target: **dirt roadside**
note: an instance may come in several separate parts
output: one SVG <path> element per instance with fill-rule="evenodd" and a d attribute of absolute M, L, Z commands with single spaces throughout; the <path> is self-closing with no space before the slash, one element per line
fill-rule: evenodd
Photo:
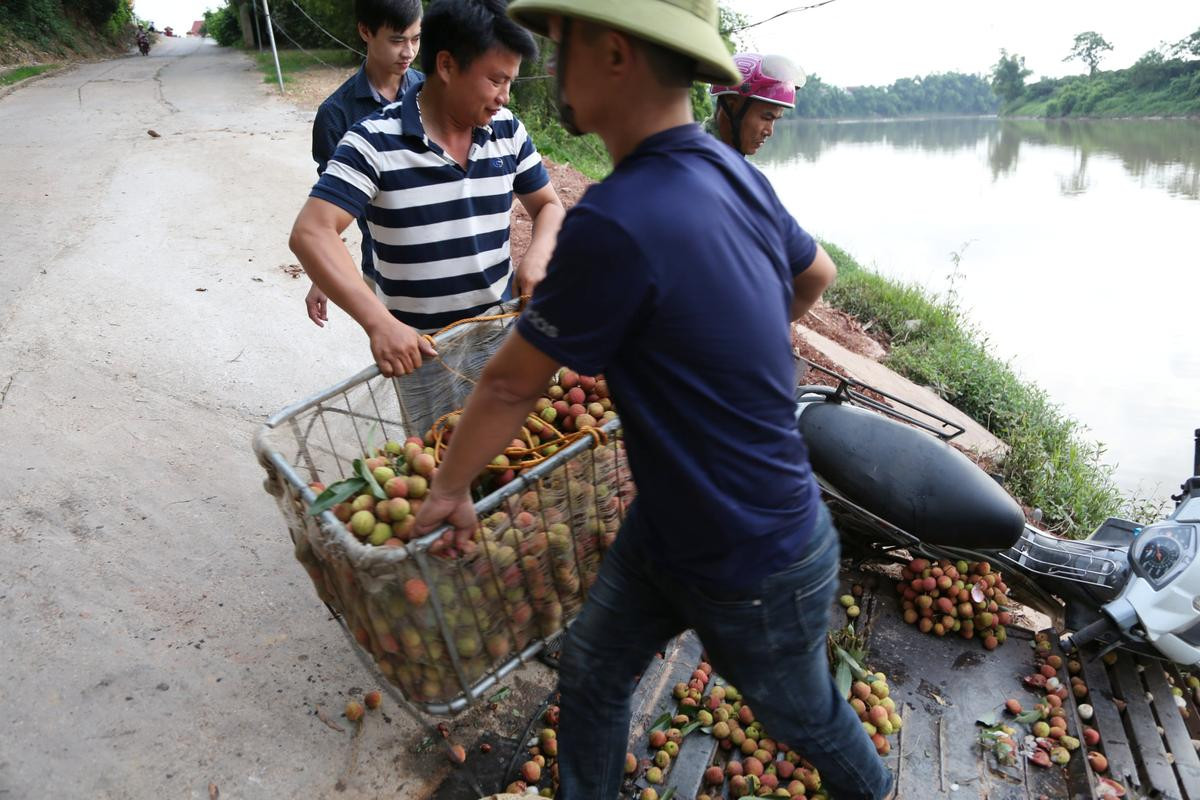
<path fill-rule="evenodd" d="M 208 798 L 211 783 L 224 799 L 430 797 L 450 765 L 389 699 L 356 740 L 340 713 L 347 699 L 378 685 L 357 661 L 299 566 L 250 444 L 266 415 L 359 371 L 370 359 L 364 335 L 338 310 L 323 330 L 306 320 L 302 304 L 307 282 L 288 272 L 287 231 L 315 176 L 309 153 L 312 114 L 278 99 L 246 56 L 205 42 L 172 39 L 149 54 L 87 63 L 19 88 L 0 103 L 0 206 L 0 443 L 0 718 L 0 798 Z M 545 668 L 532 664 L 510 678 L 511 695 L 448 722 L 453 737 L 471 750 L 482 736 L 515 736 L 554 680 Z"/>

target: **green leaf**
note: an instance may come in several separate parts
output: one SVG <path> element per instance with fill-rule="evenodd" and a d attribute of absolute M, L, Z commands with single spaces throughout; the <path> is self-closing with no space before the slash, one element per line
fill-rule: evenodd
<path fill-rule="evenodd" d="M 676 792 L 676 787 L 672 786 L 665 791 L 660 800 L 672 800 Z"/>
<path fill-rule="evenodd" d="M 363 459 L 355 459 L 353 463 L 355 471 L 365 482 L 366 486 L 370 487 L 371 492 L 378 500 L 385 500 L 389 497 L 375 479 L 370 469 L 368 469 Z"/>
<path fill-rule="evenodd" d="M 309 515 L 316 516 L 335 505 L 344 501 L 355 495 L 368 485 L 361 477 L 351 477 L 328 486 L 325 491 L 319 494 L 308 510 Z"/>
<path fill-rule="evenodd" d="M 1043 719 L 1044 719 L 1044 713 L 1035 709 L 1031 709 L 1031 710 L 1023 712 L 1015 717 L 1016 722 L 1024 724 L 1031 724 Z"/>
<path fill-rule="evenodd" d="M 651 732 L 658 730 L 666 730 L 670 727 L 670 723 L 673 716 L 670 712 L 666 712 L 654 721 L 648 731 Z"/>
<path fill-rule="evenodd" d="M 488 702 L 493 703 L 497 703 L 503 700 L 511 693 L 511 689 L 508 687 L 502 687 L 489 698 Z"/>
<path fill-rule="evenodd" d="M 838 690 L 843 698 L 849 698 L 853 679 L 849 665 L 844 660 L 839 660 L 835 675 L 835 682 Z"/>
<path fill-rule="evenodd" d="M 696 730 L 702 727 L 701 723 L 697 721 L 688 724 L 683 727 L 680 732 L 682 737 L 685 737 Z"/>
<path fill-rule="evenodd" d="M 841 647 L 835 644 L 835 650 L 841 662 L 847 665 L 856 679 L 860 679 L 868 673 L 849 653 Z"/>

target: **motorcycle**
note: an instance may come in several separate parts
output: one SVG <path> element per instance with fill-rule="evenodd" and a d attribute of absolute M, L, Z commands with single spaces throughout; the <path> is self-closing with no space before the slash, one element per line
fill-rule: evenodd
<path fill-rule="evenodd" d="M 148 37 L 144 36 L 139 36 L 137 42 L 139 51 L 142 56 L 147 56 L 150 51 L 150 43 Z"/>
<path fill-rule="evenodd" d="M 1200 529 L 1200 430 L 1196 431 L 1193 475 L 1184 482 L 1173 511 L 1163 520 L 1145 526 L 1119 518 L 1109 518 L 1084 540 L 1067 540 L 1035 527 L 1003 486 L 950 443 L 964 429 L 912 404 L 831 372 L 839 386 L 804 385 L 797 388 L 797 423 L 808 446 L 811 465 L 848 550 L 865 561 L 885 559 L 900 549 L 934 559 L 988 561 L 1003 571 L 1013 595 L 1028 605 L 1048 614 L 1063 631 L 1059 639 L 1065 650 L 1096 642 L 1106 651 L 1117 647 L 1188 666 L 1200 663 L 1200 559 L 1196 558 Z"/>

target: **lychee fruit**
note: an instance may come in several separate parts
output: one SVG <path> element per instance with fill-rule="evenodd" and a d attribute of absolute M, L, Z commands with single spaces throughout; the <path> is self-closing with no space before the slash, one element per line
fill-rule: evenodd
<path fill-rule="evenodd" d="M 648 739 L 649 746 L 653 749 L 659 749 L 666 743 L 667 739 L 665 732 L 661 730 L 655 730 L 650 733 Z"/>
<path fill-rule="evenodd" d="M 627 753 L 625 759 L 624 772 L 628 775 L 635 773 L 638 767 L 638 762 L 636 756 L 632 753 Z"/>
<path fill-rule="evenodd" d="M 707 768 L 704 774 L 704 780 L 707 785 L 720 785 L 724 780 L 724 774 L 721 767 L 713 765 Z"/>
<path fill-rule="evenodd" d="M 357 722 L 362 719 L 364 712 L 363 705 L 357 701 L 348 701 L 345 707 L 344 713 L 347 719 L 352 722 Z"/>
<path fill-rule="evenodd" d="M 541 766 L 535 761 L 526 761 L 521 768 L 521 774 L 523 779 L 528 784 L 535 784 L 541 779 Z"/>
<path fill-rule="evenodd" d="M 1096 751 L 1089 751 L 1087 755 L 1087 759 L 1092 770 L 1096 772 L 1105 772 L 1108 768 L 1107 758 L 1102 754 Z"/>
<path fill-rule="evenodd" d="M 374 710 L 380 707 L 382 700 L 382 696 L 380 690 L 374 690 L 364 695 L 364 701 L 366 708 Z"/>
<path fill-rule="evenodd" d="M 656 766 L 650 766 L 646 772 L 646 781 L 653 784 L 661 784 L 663 779 L 662 769 Z"/>

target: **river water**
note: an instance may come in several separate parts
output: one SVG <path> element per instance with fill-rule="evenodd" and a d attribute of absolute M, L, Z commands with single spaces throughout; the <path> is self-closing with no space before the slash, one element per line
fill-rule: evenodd
<path fill-rule="evenodd" d="M 966 315 L 990 341 L 993 352 L 1041 387 L 1086 429 L 1084 436 L 1103 443 L 1119 486 L 1140 496 L 1164 498 L 1192 471 L 1192 433 L 1200 421 L 1200 121 L 1040 121 L 958 118 L 921 120 L 782 123 L 754 160 L 765 172 L 788 207 L 807 230 L 848 250 L 863 266 L 942 294 L 954 290 Z"/>

